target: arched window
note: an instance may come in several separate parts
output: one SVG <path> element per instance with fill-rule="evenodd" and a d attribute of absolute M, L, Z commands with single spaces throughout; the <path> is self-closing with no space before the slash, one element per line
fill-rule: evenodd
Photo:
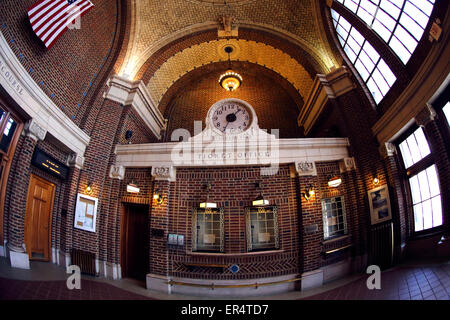
<path fill-rule="evenodd" d="M 337 0 L 354 13 L 382 38 L 397 55 L 404 64 L 408 62 L 422 36 L 427 25 L 436 0 Z"/>
<path fill-rule="evenodd" d="M 377 104 L 383 99 L 396 80 L 395 76 L 391 70 L 379 54 L 367 40 L 346 20 L 335 11 L 331 10 L 333 22 L 335 28 L 340 42 L 347 56 L 356 69 L 367 86 Z"/>

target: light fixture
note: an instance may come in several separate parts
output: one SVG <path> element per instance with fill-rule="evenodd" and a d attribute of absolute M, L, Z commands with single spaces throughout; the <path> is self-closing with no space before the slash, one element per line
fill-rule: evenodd
<path fill-rule="evenodd" d="M 219 83 L 225 90 L 230 91 L 234 91 L 239 88 L 242 83 L 243 80 L 240 74 L 232 70 L 231 65 L 230 54 L 233 50 L 234 49 L 230 46 L 226 46 L 224 50 L 228 55 L 229 66 L 228 70 L 219 77 Z"/>
<path fill-rule="evenodd" d="M 93 191 L 92 186 L 92 182 L 88 182 L 88 183 L 85 189 L 85 192 L 90 195 L 90 193 L 91 195 Z"/>
<path fill-rule="evenodd" d="M 378 185 L 380 181 L 379 181 L 378 177 L 375 177 L 373 180 L 373 184 L 376 185 Z"/>
<path fill-rule="evenodd" d="M 337 187 L 342 183 L 342 179 L 337 176 L 330 178 L 328 182 L 329 187 Z"/>
<path fill-rule="evenodd" d="M 302 196 L 308 201 L 309 201 L 311 197 L 315 194 L 315 190 L 314 192 L 313 188 L 311 184 L 306 188 L 304 193 L 302 193 Z"/>
<path fill-rule="evenodd" d="M 166 198 L 162 196 L 160 190 L 158 189 L 156 189 L 154 196 L 153 194 L 153 198 L 157 203 L 158 204 L 162 204 Z"/>
<path fill-rule="evenodd" d="M 255 206 L 262 206 L 269 205 L 269 200 L 265 199 L 264 198 L 262 194 L 261 187 L 261 183 L 259 182 L 254 185 L 259 189 L 260 189 L 260 192 L 258 196 L 255 200 L 252 201 L 252 205 Z"/>
<path fill-rule="evenodd" d="M 210 209 L 208 208 L 217 208 L 217 203 L 211 202 L 209 202 L 209 192 L 211 188 L 211 183 L 210 185 L 209 183 L 204 186 L 207 191 L 206 201 L 203 202 L 199 204 L 200 208 Z"/>
<path fill-rule="evenodd" d="M 127 185 L 127 192 L 132 193 L 139 193 L 140 191 L 140 189 L 133 180 Z"/>

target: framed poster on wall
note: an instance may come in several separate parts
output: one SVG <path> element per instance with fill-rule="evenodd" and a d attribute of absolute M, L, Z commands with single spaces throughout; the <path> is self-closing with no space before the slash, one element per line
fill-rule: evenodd
<path fill-rule="evenodd" d="M 390 202 L 388 187 L 387 184 L 368 191 L 369 204 L 370 208 L 371 223 L 372 225 L 386 221 L 391 220 L 392 218 Z"/>
<path fill-rule="evenodd" d="M 75 214 L 74 225 L 75 228 L 81 229 L 86 231 L 95 232 L 96 224 L 97 207 L 98 199 L 82 194 L 78 194 L 77 198 Z"/>

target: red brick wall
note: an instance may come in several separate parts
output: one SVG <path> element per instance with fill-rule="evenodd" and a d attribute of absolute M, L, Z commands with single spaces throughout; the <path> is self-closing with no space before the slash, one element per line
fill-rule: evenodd
<path fill-rule="evenodd" d="M 226 69 L 228 65 L 224 63 L 218 63 L 200 68 L 189 75 L 184 79 L 180 79 L 175 85 L 173 91 L 166 93 L 161 103 L 165 118 L 169 119 L 165 141 L 170 141 L 170 137 L 174 129 L 183 128 L 189 130 L 193 136 L 194 120 L 203 121 L 203 126 L 209 108 L 216 102 L 222 99 L 234 97 L 248 102 L 253 106 L 257 115 L 259 126 L 265 129 L 280 129 L 280 138 L 287 138 L 299 137 L 300 133 L 296 120 L 303 101 L 299 93 L 286 88 L 283 79 L 270 70 L 250 64 L 242 63 L 243 64 L 233 63 L 233 68 L 243 76 L 244 80 L 242 86 L 234 92 L 225 91 L 218 83 L 218 78 Z"/>
<path fill-rule="evenodd" d="M 260 176 L 260 167 L 218 168 L 178 168 L 176 182 L 152 181 L 149 169 L 130 168 L 126 170 L 125 178 L 120 184 L 120 203 L 119 210 L 128 203 L 151 204 L 150 213 L 150 230 L 157 229 L 164 231 L 163 237 L 150 233 L 150 273 L 191 278 L 214 279 L 246 279 L 262 277 L 269 277 L 306 272 L 343 259 L 351 255 L 352 251 L 346 251 L 325 259 L 323 255 L 323 235 L 321 199 L 341 195 L 345 197 L 348 231 L 352 235 L 359 232 L 359 221 L 357 207 L 352 204 L 351 186 L 354 182 L 354 174 L 350 173 L 340 174 L 338 162 L 317 163 L 318 177 L 297 177 L 291 165 L 281 165 L 279 173 L 273 176 Z M 246 226 L 244 210 L 259 193 L 254 184 L 262 181 L 263 196 L 278 207 L 278 217 L 280 241 L 280 252 L 261 252 L 255 255 L 247 255 Z M 211 183 L 210 200 L 216 202 L 219 207 L 224 207 L 224 222 L 225 252 L 232 255 L 209 255 L 192 253 L 192 212 L 206 196 L 204 186 L 207 182 Z M 188 268 L 185 263 L 222 264 L 229 266 L 237 263 L 241 270 L 236 274 L 232 274 L 227 268 L 223 272 L 218 268 L 204 267 Z M 178 248 L 167 248 L 167 237 L 169 233 L 185 235 L 185 246 Z M 316 195 L 309 201 L 305 201 L 300 195 L 308 184 L 314 185 Z M 330 175 L 341 175 L 344 181 L 339 188 L 330 188 L 327 184 Z M 126 185 L 133 179 L 141 189 L 140 194 L 127 194 Z M 159 205 L 151 198 L 157 188 L 166 199 Z M 319 227 L 315 233 L 305 233 L 304 226 L 315 224 Z M 119 248 L 119 236 L 114 247 Z"/>
<path fill-rule="evenodd" d="M 37 1 L 31 0 L 18 1 L 6 0 L 0 2 L 0 25 L 1 31 L 19 60 L 30 75 L 42 89 L 65 114 L 70 119 L 80 126 L 85 113 L 90 109 L 97 94 L 97 86 L 104 86 L 105 75 L 110 73 L 111 65 L 114 61 L 117 48 L 121 22 L 120 18 L 119 1 L 101 0 L 93 0 L 94 8 L 81 18 L 81 29 L 69 30 L 59 39 L 51 49 L 47 50 L 43 44 L 32 31 L 27 16 L 27 8 Z"/>

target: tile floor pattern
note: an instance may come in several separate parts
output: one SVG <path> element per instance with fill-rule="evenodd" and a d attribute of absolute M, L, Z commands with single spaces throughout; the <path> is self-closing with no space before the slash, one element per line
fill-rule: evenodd
<path fill-rule="evenodd" d="M 308 291 L 287 293 L 289 294 L 282 297 L 289 299 L 330 300 L 450 300 L 450 262 L 438 266 L 404 267 L 399 267 L 383 272 L 381 276 L 381 290 L 368 290 L 366 284 L 368 276 L 363 276 L 357 280 L 321 293 L 307 296 Z M 133 300 L 156 299 L 148 295 L 144 296 L 97 280 L 81 279 L 82 290 L 68 290 L 64 280 L 49 281 L 17 280 L 0 277 L 0 300 L 122 300 Z M 149 290 L 144 290 L 147 295 Z M 274 299 L 280 298 L 274 295 Z M 195 300 L 196 296 L 191 298 Z"/>
<path fill-rule="evenodd" d="M 450 263 L 436 267 L 420 267 L 411 268 L 401 267 L 396 269 L 383 272 L 381 276 L 381 290 L 369 290 L 366 285 L 367 277 L 361 279 L 335 289 L 316 295 L 305 298 L 311 300 L 450 300 Z"/>
<path fill-rule="evenodd" d="M 80 290 L 69 290 L 66 285 L 66 281 L 37 281 L 17 280 L 0 278 L 0 300 L 137 300 L 152 299 L 113 286 L 108 284 L 82 279 Z"/>

